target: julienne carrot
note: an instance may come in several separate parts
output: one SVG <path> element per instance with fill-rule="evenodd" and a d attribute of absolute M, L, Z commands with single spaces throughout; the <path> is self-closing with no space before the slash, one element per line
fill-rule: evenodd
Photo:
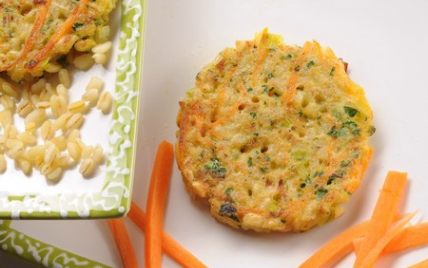
<path fill-rule="evenodd" d="M 428 222 L 413 225 L 405 228 L 395 237 L 391 240 L 383 250 L 381 254 L 387 254 L 396 252 L 416 247 L 428 244 Z M 361 239 L 356 239 L 353 243 L 355 252 L 359 252 L 362 241 L 362 237 Z"/>
<path fill-rule="evenodd" d="M 403 173 L 392 171 L 388 172 L 388 173 L 371 218 L 365 235 L 361 245 L 359 253 L 358 253 L 354 264 L 354 268 L 359 268 L 370 251 L 385 234 L 391 225 L 398 210 L 399 203 L 407 181 L 407 173 Z"/>
<path fill-rule="evenodd" d="M 155 159 L 149 189 L 147 201 L 147 216 L 146 223 L 145 246 L 145 268 L 161 268 L 162 256 L 162 239 L 164 216 L 164 212 L 168 193 L 173 162 L 173 145 L 166 141 L 162 141 L 159 145 Z"/>
<path fill-rule="evenodd" d="M 325 267 L 340 260 L 352 251 L 352 243 L 354 239 L 358 238 L 363 237 L 366 232 L 369 225 L 369 221 L 366 221 L 352 227 L 340 234 L 325 245 L 301 265 L 300 264 L 299 268 L 316 268 Z"/>
<path fill-rule="evenodd" d="M 361 266 L 358 267 L 362 268 L 369 268 L 373 267 L 374 264 L 380 254 L 385 247 L 392 239 L 394 237 L 398 234 L 411 219 L 415 216 L 416 212 L 412 213 L 410 213 L 404 216 L 404 218 L 400 221 L 388 229 L 384 236 L 382 236 L 364 258 Z"/>
<path fill-rule="evenodd" d="M 162 234 L 162 247 L 165 253 L 169 255 L 173 259 L 182 266 L 186 268 L 207 268 L 207 266 L 205 265 L 198 259 L 183 247 L 172 238 L 164 231 Z M 131 207 L 127 215 L 140 229 L 144 232 L 146 228 L 146 215 L 140 207 L 136 203 L 132 202 Z"/>
<path fill-rule="evenodd" d="M 120 254 L 122 259 L 122 261 L 124 268 L 138 268 L 137 259 L 125 225 L 123 219 L 112 219 L 108 221 L 109 225 L 113 235 Z"/>
<path fill-rule="evenodd" d="M 383 251 L 383 253 L 391 253 L 411 248 L 419 246 L 428 244 L 428 221 L 423 223 L 417 224 L 406 228 L 399 234 L 387 245 Z"/>
<path fill-rule="evenodd" d="M 19 63 L 21 61 L 26 57 L 32 48 L 33 48 L 36 41 L 39 37 L 46 18 L 51 4 L 52 0 L 47 0 L 42 3 L 42 5 L 39 10 L 32 30 L 24 46 L 24 51 L 12 66 Z"/>
<path fill-rule="evenodd" d="M 427 268 L 428 266 L 428 259 L 426 260 L 425 260 L 421 262 L 420 262 L 408 267 L 409 268 Z"/>

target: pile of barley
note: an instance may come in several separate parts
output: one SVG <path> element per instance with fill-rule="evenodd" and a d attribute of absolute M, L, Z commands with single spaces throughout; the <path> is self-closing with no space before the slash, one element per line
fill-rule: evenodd
<path fill-rule="evenodd" d="M 6 156 L 15 161 L 17 167 L 28 176 L 36 169 L 49 180 L 56 181 L 61 178 L 65 170 L 78 166 L 81 174 L 86 177 L 91 176 L 104 159 L 104 149 L 98 144 L 94 145 L 88 145 L 83 142 L 79 130 L 83 123 L 85 114 L 95 107 L 104 113 L 108 113 L 111 109 L 112 103 L 112 95 L 106 91 L 102 91 L 104 83 L 100 78 L 93 77 L 88 84 L 85 91 L 80 100 L 69 103 L 68 89 L 71 85 L 71 79 L 67 69 L 61 69 L 58 74 L 60 83 L 55 87 L 43 77 L 34 83 L 25 85 L 21 88 L 17 88 L 7 81 L 0 77 L 0 103 L 3 108 L 0 112 L 0 124 L 2 128 L 0 136 L 0 172 L 4 173 L 7 168 Z M 25 128 L 20 132 L 14 122 L 15 113 L 24 119 Z M 103 48 L 101 55 L 111 47 L 107 49 Z"/>

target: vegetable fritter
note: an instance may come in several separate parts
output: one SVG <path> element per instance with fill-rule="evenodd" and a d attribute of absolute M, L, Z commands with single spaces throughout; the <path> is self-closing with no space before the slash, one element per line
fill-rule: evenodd
<path fill-rule="evenodd" d="M 372 125 L 372 112 L 367 102 L 363 89 L 349 79 L 342 61 L 336 57 L 330 48 L 323 48 L 315 41 L 305 43 L 303 47 L 285 45 L 279 35 L 269 34 L 266 30 L 256 36 L 255 40 L 236 42 L 236 48 L 226 48 L 196 76 L 195 86 L 180 103 L 180 109 L 177 119 L 178 128 L 176 150 L 177 162 L 188 190 L 194 197 L 208 201 L 213 216 L 220 221 L 236 228 L 259 231 L 305 231 L 334 219 L 343 213 L 342 204 L 348 201 L 351 195 L 358 187 L 373 152 L 368 142 L 375 129 Z"/>

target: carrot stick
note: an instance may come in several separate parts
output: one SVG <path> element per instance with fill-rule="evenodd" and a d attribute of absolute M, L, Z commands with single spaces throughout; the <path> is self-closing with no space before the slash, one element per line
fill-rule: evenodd
<path fill-rule="evenodd" d="M 420 262 L 408 267 L 409 268 L 427 268 L 428 266 L 428 259 L 426 260 L 425 260 L 421 262 Z"/>
<path fill-rule="evenodd" d="M 415 247 L 423 245 L 428 244 L 428 222 L 424 222 L 426 223 L 421 223 L 416 225 L 410 226 L 406 228 L 391 241 L 384 249 L 383 253 L 390 253 Z"/>
<path fill-rule="evenodd" d="M 25 68 L 32 70 L 41 63 L 41 62 L 47 55 L 55 46 L 58 42 L 60 38 L 67 34 L 72 28 L 72 27 L 78 18 L 82 11 L 86 9 L 87 3 L 92 0 L 81 0 L 76 7 L 65 21 L 60 29 L 53 34 L 47 43 L 30 62 L 25 65 Z"/>
<path fill-rule="evenodd" d="M 173 145 L 163 140 L 158 147 L 151 178 L 147 201 L 147 215 L 145 241 L 145 263 L 147 268 L 160 268 L 162 260 L 162 235 L 163 229 L 164 213 L 169 187 L 173 161 Z"/>
<path fill-rule="evenodd" d="M 324 267 L 338 261 L 344 257 L 352 251 L 352 241 L 357 238 L 364 236 L 369 225 L 369 221 L 366 221 L 354 226 L 343 232 L 333 239 L 326 244 L 319 250 L 302 264 L 298 268 L 315 268 Z"/>
<path fill-rule="evenodd" d="M 138 268 L 136 256 L 125 225 L 123 219 L 112 219 L 108 221 L 109 225 L 113 235 L 120 254 L 122 259 L 122 261 L 124 268 Z"/>
<path fill-rule="evenodd" d="M 203 263 L 188 251 L 184 248 L 172 238 L 163 230 L 162 237 L 162 246 L 164 251 L 172 258 L 178 263 L 182 266 L 186 268 L 208 268 Z M 137 204 L 132 201 L 131 207 L 127 215 L 144 233 L 146 226 L 146 215 L 143 211 Z"/>
<path fill-rule="evenodd" d="M 393 171 L 389 171 L 381 191 L 367 229 L 368 231 L 361 245 L 360 251 L 357 255 L 356 260 L 354 264 L 354 268 L 359 268 L 370 251 L 376 244 L 381 237 L 383 237 L 391 225 L 397 212 L 400 200 L 407 181 L 407 173 L 401 173 Z"/>
<path fill-rule="evenodd" d="M 388 230 L 385 234 L 385 235 L 380 238 L 375 245 L 369 252 L 367 256 L 363 259 L 362 265 L 358 267 L 364 268 L 368 268 L 372 267 L 382 251 L 385 247 L 392 239 L 394 237 L 398 234 L 411 219 L 415 216 L 416 212 L 412 213 L 410 213 L 404 216 L 404 218 L 396 224 L 390 228 Z"/>
<path fill-rule="evenodd" d="M 426 223 L 422 223 L 404 228 L 398 235 L 391 240 L 383 250 L 382 254 L 394 253 L 395 252 L 412 248 L 428 244 L 428 222 L 424 222 Z M 354 246 L 354 250 L 358 253 L 363 239 L 361 238 L 353 241 Z"/>

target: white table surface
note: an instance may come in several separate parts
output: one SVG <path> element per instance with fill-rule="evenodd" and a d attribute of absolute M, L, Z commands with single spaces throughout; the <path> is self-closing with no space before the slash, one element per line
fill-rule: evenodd
<path fill-rule="evenodd" d="M 372 140 L 375 151 L 364 181 L 347 206 L 348 212 L 338 220 L 304 234 L 292 235 L 265 235 L 242 234 L 215 222 L 204 207 L 196 204 L 188 198 L 176 169 L 174 173 L 166 220 L 165 229 L 181 243 L 212 268 L 247 267 L 263 267 L 257 262 L 264 262 L 269 267 L 295 267 L 330 238 L 346 228 L 369 217 L 386 173 L 390 169 L 408 171 L 411 182 L 403 209 L 410 211 L 421 209 L 419 219 L 425 220 L 428 210 L 424 205 L 428 202 L 426 174 L 428 143 L 426 139 L 427 128 L 426 103 L 428 96 L 428 15 L 428 1 L 375 1 L 329 0 L 325 1 L 235 0 L 202 1 L 198 0 L 149 0 L 144 58 L 142 100 L 136 171 L 133 196 L 135 201 L 144 208 L 149 178 L 157 143 L 164 138 L 175 142 L 175 118 L 178 108 L 177 102 L 187 89 L 191 88 L 197 71 L 226 46 L 233 46 L 236 39 L 252 39 L 255 33 L 267 26 L 273 32 L 284 36 L 285 42 L 302 45 L 304 41 L 314 39 L 333 48 L 337 55 L 348 60 L 351 78 L 365 88 L 368 99 L 374 111 L 374 123 L 378 130 Z M 21 221 L 12 223 L 13 227 L 27 234 L 57 246 L 115 267 L 122 267 L 112 237 L 104 220 L 92 221 Z M 426 248 L 382 259 L 378 267 L 405 267 L 427 257 L 428 253 Z M 128 220 L 127 225 L 138 256 L 140 267 L 144 262 L 143 247 L 144 235 Z M 0 253 L 0 267 L 24 268 L 33 267 Z M 164 267 L 179 267 L 173 262 L 165 257 Z M 340 267 L 351 267 L 352 257 L 345 260 Z"/>

